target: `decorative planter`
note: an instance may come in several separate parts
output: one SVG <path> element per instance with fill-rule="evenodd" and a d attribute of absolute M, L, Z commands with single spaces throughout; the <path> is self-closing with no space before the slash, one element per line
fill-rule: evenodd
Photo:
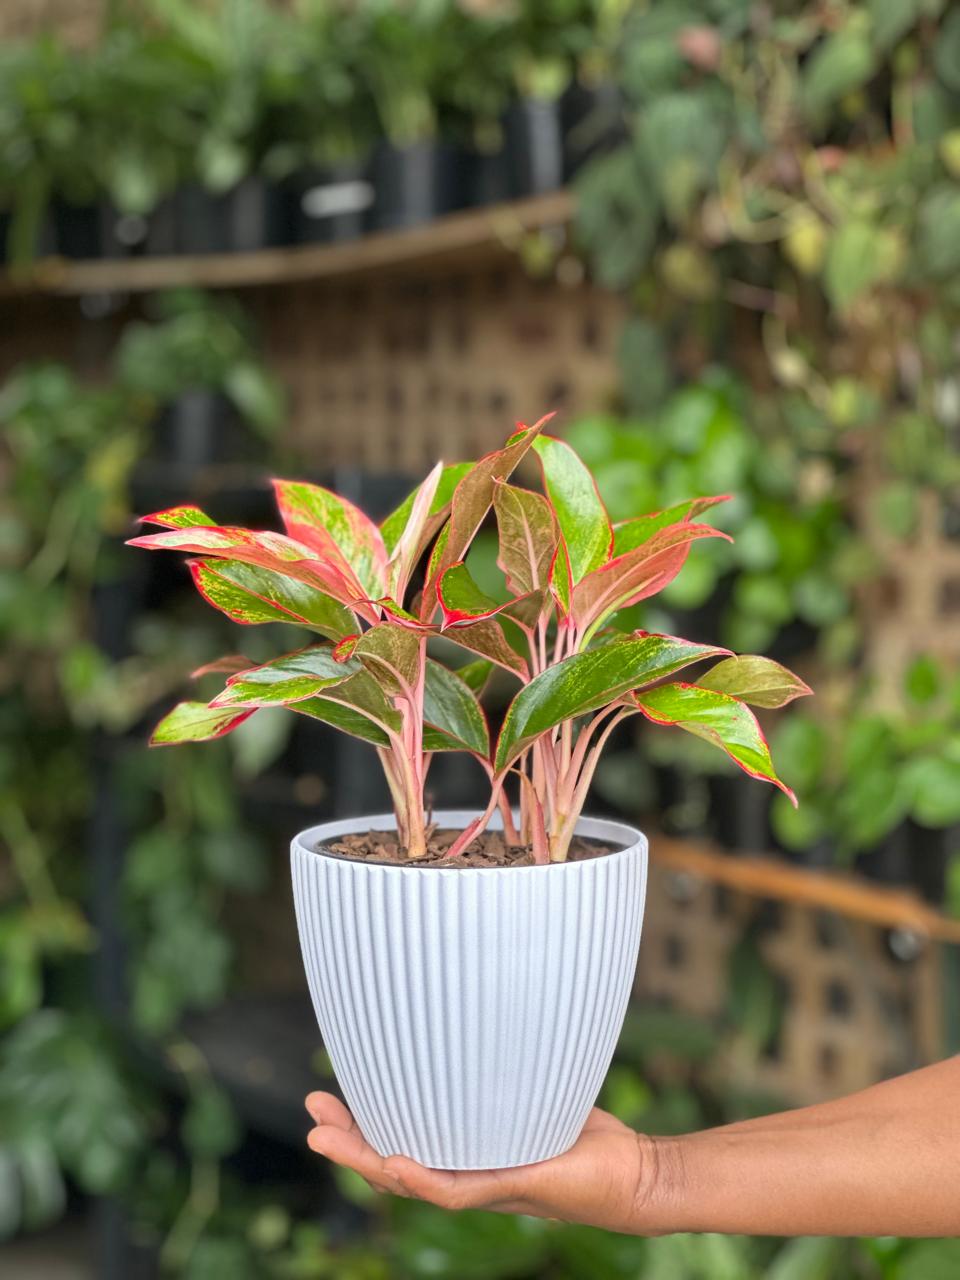
<path fill-rule="evenodd" d="M 382 1155 L 403 1154 L 433 1168 L 462 1169 L 510 1167 L 552 1158 L 574 1145 L 599 1091 L 619 1036 L 635 971 L 646 884 L 647 839 L 634 829 L 615 822 L 581 819 L 576 833 L 603 841 L 619 851 L 596 859 L 522 868 L 432 868 L 353 861 L 317 851 L 317 843 L 350 833 L 395 829 L 392 814 L 326 823 L 298 834 L 291 847 L 294 898 L 302 952 L 317 1019 L 340 1086 L 366 1139 Z M 448 810 L 434 815 L 440 826 L 462 828 L 475 814 Z"/>

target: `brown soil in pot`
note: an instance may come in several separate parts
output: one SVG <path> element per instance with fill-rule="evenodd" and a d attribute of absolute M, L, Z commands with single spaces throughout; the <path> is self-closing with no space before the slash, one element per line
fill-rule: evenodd
<path fill-rule="evenodd" d="M 440 828 L 429 833 L 426 856 L 413 860 L 408 859 L 391 832 L 371 831 L 343 836 L 317 844 L 318 851 L 354 860 L 428 868 L 455 869 L 524 866 L 535 865 L 530 846 L 513 847 L 506 844 L 500 831 L 487 831 L 478 836 L 464 853 L 452 858 L 447 857 L 447 851 L 460 832 L 456 829 Z M 602 856 L 614 851 L 607 844 L 576 836 L 570 846 L 568 861 L 580 861 Z"/>

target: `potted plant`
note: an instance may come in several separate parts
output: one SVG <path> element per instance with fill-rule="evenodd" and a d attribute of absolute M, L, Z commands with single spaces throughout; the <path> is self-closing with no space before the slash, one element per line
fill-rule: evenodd
<path fill-rule="evenodd" d="M 415 225 L 432 219 L 456 207 L 459 185 L 458 152 L 438 136 L 437 93 L 443 70 L 442 8 L 422 0 L 400 9 L 390 0 L 371 0 L 363 10 L 367 23 L 359 54 L 360 72 L 375 104 L 383 138 L 374 150 L 371 171 L 375 196 L 370 220 L 375 229 L 388 230 Z"/>
<path fill-rule="evenodd" d="M 374 104 L 361 73 L 361 52 L 366 26 L 362 12 L 323 4 L 306 14 L 296 32 L 298 48 L 289 77 L 288 99 L 277 112 L 274 153 L 286 153 L 292 234 L 297 243 L 352 240 L 363 234 L 375 196 L 370 174 L 370 154 L 378 129 Z"/>
<path fill-rule="evenodd" d="M 219 738 L 265 707 L 281 705 L 339 727 L 375 745 L 394 800 L 394 813 L 328 823 L 300 833 L 292 843 L 294 894 L 304 959 L 322 1034 L 341 1085 L 366 1137 L 382 1153 L 403 1153 L 438 1168 L 500 1167 L 547 1159 L 573 1144 L 604 1078 L 624 1016 L 636 962 L 645 887 L 647 841 L 634 828 L 580 816 L 600 753 L 614 728 L 632 714 L 684 729 L 721 747 L 745 772 L 781 786 L 751 705 L 778 706 L 810 690 L 777 663 L 666 635 L 611 630 L 617 611 L 658 591 L 678 574 L 694 541 L 723 535 L 695 518 L 723 499 L 705 497 L 612 526 L 586 468 L 565 442 L 542 435 L 543 420 L 472 465 L 438 466 L 379 527 L 335 493 L 298 482 L 274 482 L 285 533 L 220 526 L 195 506 L 170 509 L 145 518 L 164 530 L 131 539 L 136 547 L 190 551 L 193 580 L 207 601 L 240 623 L 286 622 L 315 633 L 317 640 L 258 667 L 239 657 L 214 665 L 227 679 L 211 702 L 184 701 L 159 723 L 152 740 L 165 745 Z M 434 752 L 468 752 L 490 780 L 483 812 L 425 811 L 424 782 Z M 509 599 L 497 604 L 479 589 L 463 558 L 492 508 Z M 477 696 L 494 666 L 505 669 L 519 686 L 494 740 Z M 470 662 L 454 671 L 431 657 L 428 643 L 442 633 L 468 651 Z M 513 471 L 531 450 L 542 464 L 543 493 L 510 484 Z M 673 679 L 681 669 L 719 660 L 693 683 Z M 519 787 L 518 817 L 505 793 Z"/>
<path fill-rule="evenodd" d="M 171 464 L 182 475 L 214 462 L 252 462 L 259 459 L 282 414 L 282 391 L 262 363 L 251 340 L 242 312 L 235 306 L 194 291 L 180 290 L 159 294 L 152 304 L 153 323 L 137 319 L 124 328 L 116 353 L 116 377 L 122 387 L 150 400 L 159 413 L 152 432 L 151 463 Z"/>

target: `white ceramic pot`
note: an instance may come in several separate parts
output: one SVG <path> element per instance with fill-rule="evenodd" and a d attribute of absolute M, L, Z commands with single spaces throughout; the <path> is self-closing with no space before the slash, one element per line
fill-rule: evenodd
<path fill-rule="evenodd" d="M 320 1030 L 344 1096 L 368 1142 L 382 1155 L 403 1154 L 431 1167 L 451 1169 L 502 1168 L 545 1160 L 573 1146 L 600 1089 L 622 1026 L 636 965 L 646 884 L 647 840 L 636 829 L 618 823 L 582 818 L 576 833 L 605 842 L 620 851 L 592 860 L 529 867 L 446 869 L 359 862 L 316 852 L 317 843 L 350 833 L 395 829 L 392 814 L 322 824 L 301 833 L 292 841 L 291 856 L 297 922 L 306 972 Z M 441 827 L 463 828 L 475 814 L 448 810 L 433 815 Z"/>

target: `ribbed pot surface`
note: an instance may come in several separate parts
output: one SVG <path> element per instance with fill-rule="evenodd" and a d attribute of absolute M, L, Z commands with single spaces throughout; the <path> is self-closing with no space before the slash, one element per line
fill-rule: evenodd
<path fill-rule="evenodd" d="M 395 828 L 392 814 L 323 824 L 300 833 L 291 844 L 294 897 L 302 954 L 320 1030 L 344 1096 L 368 1142 L 382 1155 L 403 1154 L 431 1167 L 451 1169 L 502 1168 L 547 1159 L 573 1146 L 599 1091 L 622 1026 L 636 965 L 646 883 L 647 839 L 633 828 L 609 821 L 582 819 L 576 831 L 622 851 L 587 861 L 518 868 L 437 869 L 355 862 L 315 852 L 317 843 L 351 833 Z M 433 815 L 441 827 L 463 828 L 475 814 L 447 810 Z"/>

